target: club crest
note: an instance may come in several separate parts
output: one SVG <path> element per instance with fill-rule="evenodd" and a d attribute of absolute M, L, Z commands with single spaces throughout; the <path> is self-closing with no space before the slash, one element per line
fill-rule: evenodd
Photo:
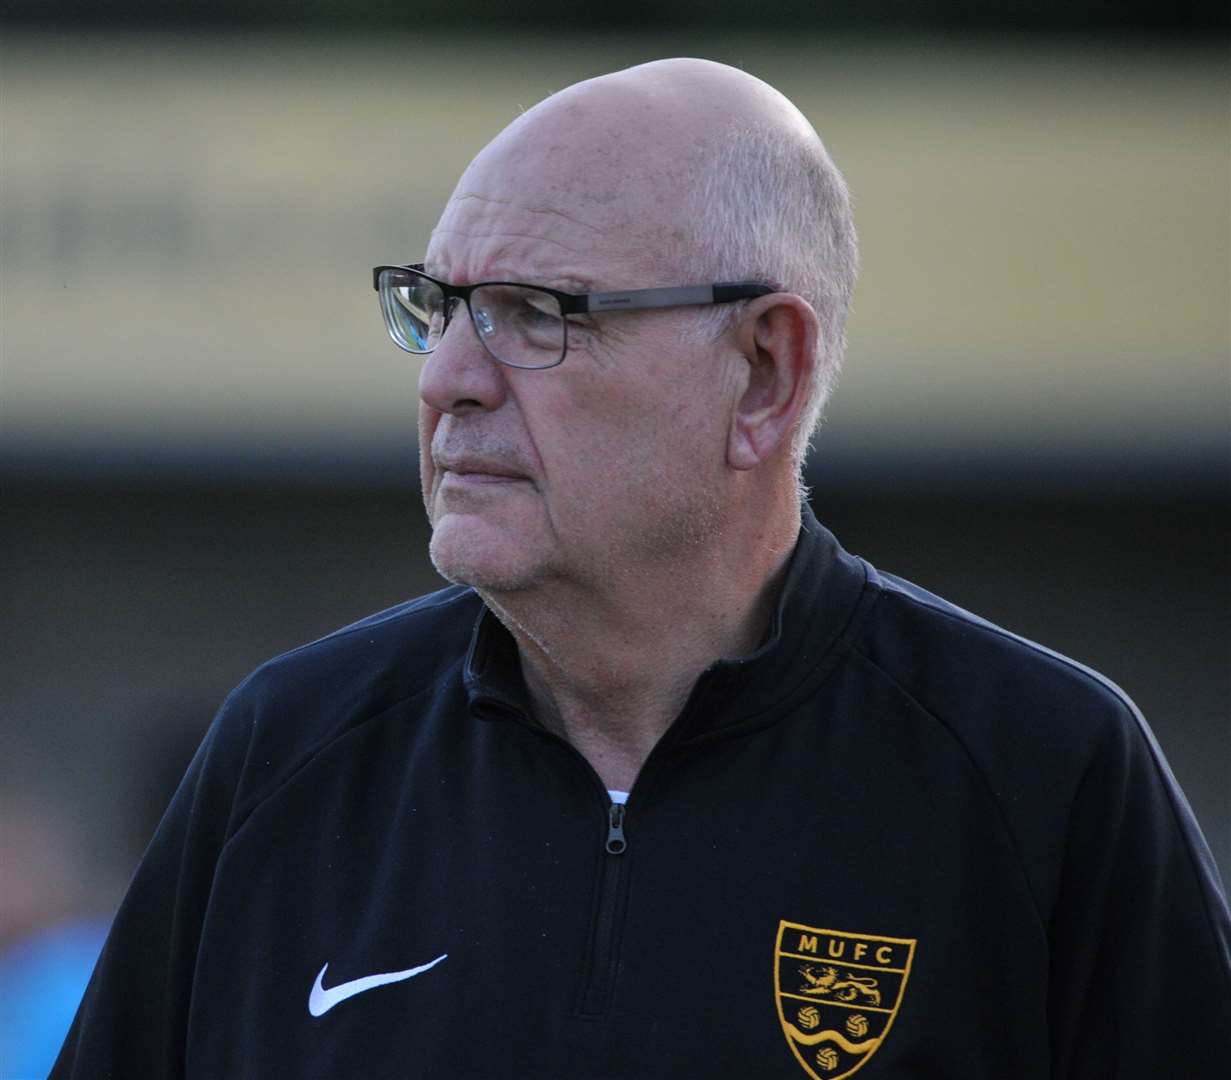
<path fill-rule="evenodd" d="M 906 989 L 917 939 L 892 938 L 810 927 L 784 920 L 779 923 L 774 962 L 776 1003 L 780 1022 L 789 1047 L 807 1074 L 817 1080 L 841 1080 L 859 1070 L 881 1046 L 892 1025 Z"/>

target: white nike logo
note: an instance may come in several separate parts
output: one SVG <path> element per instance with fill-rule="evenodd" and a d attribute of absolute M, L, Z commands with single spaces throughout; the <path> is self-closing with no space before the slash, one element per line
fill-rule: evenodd
<path fill-rule="evenodd" d="M 448 954 L 443 954 L 430 962 L 407 970 L 372 975 L 356 979 L 325 989 L 322 984 L 324 975 L 328 967 L 327 962 L 318 974 L 309 996 L 308 1009 L 312 1016 L 319 1017 L 341 1002 L 355 995 L 374 988 L 408 979 L 426 971 L 437 965 L 446 958 Z"/>

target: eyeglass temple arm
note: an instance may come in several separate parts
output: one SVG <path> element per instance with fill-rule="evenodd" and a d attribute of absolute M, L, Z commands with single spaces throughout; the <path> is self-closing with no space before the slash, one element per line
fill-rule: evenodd
<path fill-rule="evenodd" d="M 720 304 L 769 294 L 777 290 L 773 287 L 759 282 L 735 282 L 708 285 L 669 287 L 582 294 L 556 293 L 565 314 L 584 313 L 617 309 L 631 310 L 679 306 Z M 380 272 L 391 269 L 408 270 L 423 272 L 423 264 L 407 264 L 400 266 L 380 266 L 373 269 L 373 287 L 379 291 Z"/>
<path fill-rule="evenodd" d="M 769 294 L 777 290 L 770 286 L 753 282 L 738 282 L 707 285 L 657 288 L 588 294 L 578 298 L 585 306 L 578 305 L 577 311 L 592 312 L 617 309 L 642 309 L 680 306 L 717 304 Z"/>

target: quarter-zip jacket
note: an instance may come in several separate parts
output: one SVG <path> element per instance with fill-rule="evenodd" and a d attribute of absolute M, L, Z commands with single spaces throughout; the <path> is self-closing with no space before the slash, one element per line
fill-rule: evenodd
<path fill-rule="evenodd" d="M 134 876 L 53 1077 L 150 1077 L 625 1077 L 936 1078 L 1223 1077 L 1231 1060 L 1231 923 L 1209 851 L 1151 733 L 1131 703 L 1105 679 L 847 555 L 807 511 L 767 643 L 754 656 L 709 667 L 638 776 L 625 808 L 617 809 L 582 755 L 533 720 L 513 641 L 472 590 L 454 587 L 377 615 L 265 664 L 228 696 Z"/>

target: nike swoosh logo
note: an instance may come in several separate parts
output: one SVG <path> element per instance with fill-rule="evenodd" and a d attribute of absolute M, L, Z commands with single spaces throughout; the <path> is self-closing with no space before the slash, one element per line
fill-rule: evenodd
<path fill-rule="evenodd" d="M 308 1009 L 312 1016 L 319 1017 L 341 1002 L 357 994 L 385 985 L 406 980 L 429 970 L 447 958 L 446 953 L 427 963 L 404 971 L 375 974 L 345 982 L 327 989 L 323 987 L 323 978 L 328 966 L 327 962 L 318 974 L 309 996 Z"/>

